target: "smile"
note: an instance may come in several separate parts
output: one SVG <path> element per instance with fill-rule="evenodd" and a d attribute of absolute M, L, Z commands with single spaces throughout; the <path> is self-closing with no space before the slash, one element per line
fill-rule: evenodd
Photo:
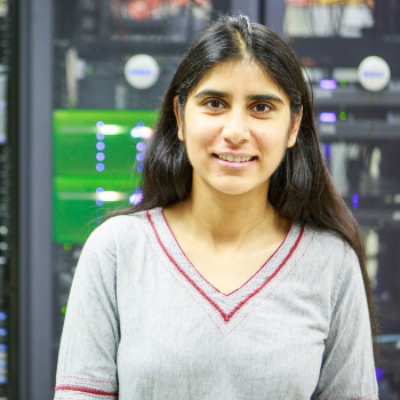
<path fill-rule="evenodd" d="M 251 156 L 237 156 L 221 154 L 214 154 L 214 156 L 224 161 L 234 162 L 238 163 L 247 162 L 252 160 L 256 158 L 257 157 Z"/>

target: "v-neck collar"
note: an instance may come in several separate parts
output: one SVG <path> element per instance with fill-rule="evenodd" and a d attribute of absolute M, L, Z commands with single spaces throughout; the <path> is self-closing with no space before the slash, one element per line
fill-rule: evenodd
<path fill-rule="evenodd" d="M 172 232 L 163 214 L 162 208 L 157 208 L 146 211 L 146 217 L 151 227 L 157 241 L 163 252 L 171 264 L 209 304 L 211 304 L 220 315 L 225 322 L 229 322 L 234 315 L 252 298 L 265 288 L 271 281 L 277 277 L 294 253 L 300 242 L 304 233 L 304 226 L 293 223 L 285 239 L 278 248 L 260 268 L 257 272 L 250 277 L 247 281 L 238 288 L 227 294 L 222 293 L 201 275 L 186 256 Z"/>

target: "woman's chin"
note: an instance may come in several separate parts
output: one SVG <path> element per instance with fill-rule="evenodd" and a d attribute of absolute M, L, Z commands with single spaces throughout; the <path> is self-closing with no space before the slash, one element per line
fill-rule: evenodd
<path fill-rule="evenodd" d="M 239 196 L 254 195 L 258 194 L 262 191 L 266 193 L 267 188 L 256 185 L 253 186 L 244 184 L 236 185 L 238 184 L 227 184 L 223 185 L 218 185 L 212 186 L 216 193 L 220 193 L 221 195 L 230 196 Z"/>

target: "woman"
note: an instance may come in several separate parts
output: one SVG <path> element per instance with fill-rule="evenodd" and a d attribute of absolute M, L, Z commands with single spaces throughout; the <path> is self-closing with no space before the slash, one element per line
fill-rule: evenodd
<path fill-rule="evenodd" d="M 209 27 L 190 48 L 177 70 L 165 95 L 154 137 L 148 149 L 143 176 L 143 200 L 140 205 L 109 219 L 92 233 L 83 250 L 73 282 L 60 349 L 55 399 L 247 399 L 355 399 L 372 400 L 378 398 L 374 367 L 368 285 L 361 239 L 354 219 L 334 189 L 323 161 L 313 120 L 310 96 L 297 58 L 285 42 L 268 29 L 240 16 L 225 18 Z"/>

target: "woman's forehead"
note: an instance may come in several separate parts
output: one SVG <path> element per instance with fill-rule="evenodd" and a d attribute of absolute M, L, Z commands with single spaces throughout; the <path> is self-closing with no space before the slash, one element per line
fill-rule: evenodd
<path fill-rule="evenodd" d="M 195 96 L 198 91 L 209 85 L 226 88 L 232 87 L 241 83 L 247 88 L 253 86 L 260 88 L 267 85 L 269 89 L 285 95 L 284 91 L 280 88 L 272 77 L 270 73 L 263 65 L 256 61 L 251 59 L 241 59 L 239 60 L 231 60 L 220 62 L 213 66 L 202 78 L 191 91 L 191 95 Z"/>

